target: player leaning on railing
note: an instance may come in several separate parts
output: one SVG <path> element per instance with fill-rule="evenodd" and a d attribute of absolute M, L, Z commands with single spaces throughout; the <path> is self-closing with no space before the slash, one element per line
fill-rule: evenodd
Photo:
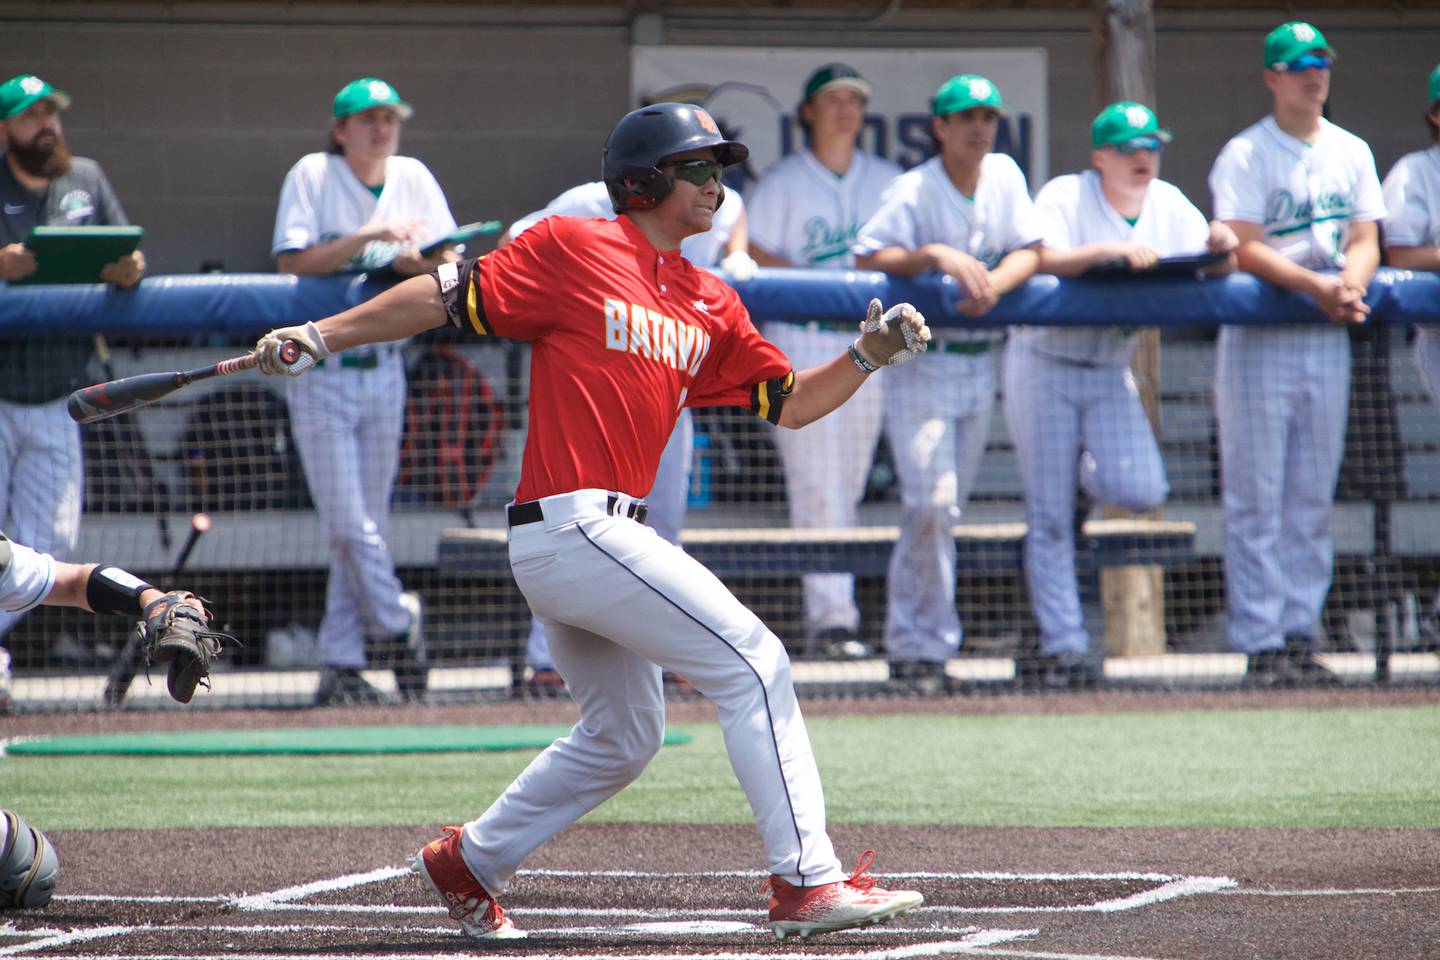
<path fill-rule="evenodd" d="M 520 935 L 495 901 L 528 853 L 638 777 L 662 743 L 664 720 L 662 668 L 677 672 L 716 705 L 733 767 L 757 819 L 769 864 L 770 922 L 780 938 L 884 922 L 922 903 L 920 893 L 882 890 L 866 875 L 872 852 L 847 876 L 827 836 L 820 780 L 781 641 L 699 563 L 643 525 L 643 500 L 680 409 L 686 406 L 740 405 L 782 427 L 802 427 L 842 405 L 879 367 L 902 363 L 924 352 L 930 334 L 923 317 L 908 303 L 885 311 L 873 300 L 854 345 L 828 362 L 796 373 L 782 352 L 760 336 L 735 292 L 712 274 L 693 268 L 676 250 L 684 237 L 709 229 L 722 195 L 721 172 L 749 155 L 745 145 L 724 139 L 710 114 L 691 105 L 668 103 L 633 111 L 620 121 L 605 146 L 604 177 L 620 217 L 614 221 L 549 218 L 498 252 L 409 280 L 361 306 L 314 323 L 274 331 L 257 343 L 256 356 L 266 373 L 287 373 L 281 343 L 291 337 L 317 358 L 359 344 L 407 337 L 448 322 L 479 337 L 512 337 L 531 342 L 530 421 L 516 501 L 508 509 L 510 563 L 517 583 L 549 634 L 552 656 L 582 713 L 579 724 L 540 755 L 482 816 L 423 848 L 414 868 L 449 905 L 452 916 L 477 939 Z"/>

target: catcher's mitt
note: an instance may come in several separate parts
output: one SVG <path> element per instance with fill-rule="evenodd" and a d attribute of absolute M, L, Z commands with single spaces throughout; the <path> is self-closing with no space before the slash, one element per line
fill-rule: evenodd
<path fill-rule="evenodd" d="M 182 703 L 189 703 L 198 684 L 204 683 L 208 690 L 209 665 L 219 653 L 224 642 L 235 642 L 233 637 L 209 629 L 209 614 L 193 602 L 194 594 L 176 590 L 167 593 L 144 608 L 144 619 L 138 626 L 143 634 L 147 661 L 155 663 L 169 663 L 167 686 L 172 697 Z"/>

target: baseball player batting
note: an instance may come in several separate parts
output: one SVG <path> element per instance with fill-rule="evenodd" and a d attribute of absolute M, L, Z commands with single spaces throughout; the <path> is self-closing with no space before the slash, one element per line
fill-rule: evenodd
<path fill-rule="evenodd" d="M 750 252 L 759 265 L 842 270 L 855 266 L 851 248 L 858 229 L 878 208 L 884 190 L 901 171 L 892 162 L 856 149 L 872 87 L 849 65 L 834 63 L 817 68 L 807 80 L 797 113 L 809 136 L 809 146 L 780 159 L 763 171 L 749 198 Z M 882 383 L 868 383 L 852 402 L 810 431 L 779 431 L 773 436 L 784 467 L 791 525 L 798 528 L 833 528 L 854 526 L 882 424 Z M 809 653 L 851 659 L 869 656 L 869 647 L 858 639 L 860 613 L 854 598 L 854 577 L 847 574 L 807 574 L 803 579 L 804 617 Z M 766 326 L 765 335 L 797 364 L 820 364 L 846 348 L 854 332 L 846 322 L 796 324 L 777 319 Z"/>
<path fill-rule="evenodd" d="M 1382 185 L 1386 213 L 1384 232 L 1388 262 L 1393 267 L 1415 270 L 1440 271 L 1440 65 L 1430 73 L 1427 87 L 1428 107 L 1425 120 L 1433 143 L 1429 148 L 1405 155 L 1391 168 Z M 1440 407 L 1440 327 L 1425 325 L 1417 328 L 1413 354 L 1415 366 L 1433 402 Z M 1440 614 L 1440 592 L 1436 593 L 1430 611 L 1421 622 L 1433 642 L 1437 618 Z"/>
<path fill-rule="evenodd" d="M 1165 501 L 1169 488 L 1160 452 L 1129 366 L 1140 333 L 1136 327 L 1015 327 L 1010 330 L 1004 365 L 1005 414 L 1016 449 L 1026 501 L 1025 563 L 1032 602 L 1040 629 L 1039 658 L 1020 661 L 1021 680 L 1060 686 L 1089 686 L 1100 679 L 1087 655 L 1090 643 L 1081 608 L 1075 566 L 1074 517 L 1077 481 L 1093 499 L 1135 512 L 1151 511 Z M 1211 224 L 1177 187 L 1158 178 L 1161 153 L 1171 137 L 1148 106 L 1128 101 L 1108 105 L 1092 122 L 1092 170 L 1051 179 L 1037 194 L 1036 207 L 1045 232 L 1039 270 L 1072 277 L 1107 262 L 1122 261 L 1137 273 L 1152 269 L 1162 257 L 1233 250 L 1237 242 L 1232 231 L 1219 222 Z M 1234 269 L 1229 259 L 1220 269 Z"/>
<path fill-rule="evenodd" d="M 796 372 L 782 352 L 759 335 L 734 290 L 678 253 L 683 238 L 709 229 L 722 196 L 721 172 L 749 155 L 744 144 L 724 139 L 710 114 L 689 104 L 664 103 L 635 110 L 620 120 L 604 148 L 603 176 L 620 217 L 613 221 L 550 217 L 501 250 L 405 282 L 365 304 L 324 320 L 270 333 L 255 348 L 262 370 L 281 374 L 280 344 L 291 337 L 317 357 L 368 342 L 409 336 L 448 322 L 473 336 L 518 338 L 532 343 L 528 431 L 516 500 L 507 508 L 512 572 L 532 611 L 546 625 L 552 655 L 582 714 L 573 730 L 541 753 L 480 817 L 430 843 L 415 857 L 414 868 L 473 938 L 520 936 L 496 901 L 527 854 L 638 777 L 663 742 L 663 667 L 684 676 L 717 707 L 731 763 L 757 820 L 769 866 L 770 924 L 780 938 L 884 922 L 922 903 L 920 893 L 882 889 L 865 873 L 874 855 L 868 850 L 853 873 L 843 871 L 827 834 L 820 781 L 781 641 L 696 560 L 646 527 L 643 499 L 681 408 L 736 404 L 784 428 L 800 428 L 839 407 L 880 367 L 904 362 L 924 351 L 930 331 L 908 303 L 885 312 L 873 301 L 857 340 L 823 365 Z"/>
<path fill-rule="evenodd" d="M 687 503 L 693 459 L 693 417 L 688 409 L 683 411 L 661 457 L 654 484 L 645 497 L 648 508 L 647 525 L 671 543 L 679 544 Z M 745 251 L 745 205 L 738 191 L 726 191 L 709 231 L 687 237 L 681 244 L 681 253 L 691 264 L 708 269 L 722 264 L 733 273 L 749 259 Z M 616 218 L 605 181 L 592 181 L 573 187 L 552 200 L 546 207 L 516 220 L 498 244 L 503 246 L 543 219 L 552 216 Z M 538 687 L 555 686 L 559 679 L 549 654 L 548 640 L 541 622 L 532 618 L 526 649 L 526 661 L 532 672 L 531 683 Z M 748 270 L 753 273 L 753 261 Z"/>
<path fill-rule="evenodd" d="M 892 678 L 929 693 L 946 684 L 945 663 L 960 645 L 961 629 L 955 602 L 956 550 L 952 530 L 973 485 L 988 435 L 995 395 L 995 333 L 947 330 L 912 375 L 887 384 L 886 425 L 900 483 L 902 532 L 890 559 L 885 640 Z M 1040 231 L 1022 172 L 1010 157 L 992 152 L 1004 104 L 997 87 L 984 77 L 962 74 L 944 82 L 932 100 L 932 132 L 941 149 L 937 156 L 899 178 L 886 194 L 885 203 L 862 228 L 855 247 L 858 266 L 909 276 L 932 268 L 954 277 L 970 295 L 958 305 L 967 314 L 979 316 L 990 310 L 1002 294 L 1024 282 L 1035 271 Z"/>
<path fill-rule="evenodd" d="M 1225 517 L 1225 571 L 1230 640 L 1235 649 L 1248 655 L 1246 683 L 1265 687 L 1336 681 L 1313 656 L 1323 606 L 1333 575 L 1333 541 L 1329 524 L 1346 430 L 1351 359 L 1346 324 L 1363 323 L 1370 310 L 1363 299 L 1379 262 L 1377 223 L 1386 213 L 1371 151 L 1363 141 L 1323 118 L 1335 53 L 1319 30 L 1305 22 L 1289 22 L 1271 31 L 1264 42 L 1264 79 L 1275 104 L 1272 114 L 1231 139 L 1217 157 L 1209 178 L 1216 216 L 1237 233 L 1239 268 L 1313 299 L 1327 324 L 1310 326 L 1225 326 L 1219 336 L 1215 389 Z"/>

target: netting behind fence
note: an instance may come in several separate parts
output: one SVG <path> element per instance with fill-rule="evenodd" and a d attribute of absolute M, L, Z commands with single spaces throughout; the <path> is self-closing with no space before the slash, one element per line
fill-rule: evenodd
<path fill-rule="evenodd" d="M 1221 453 L 1216 416 L 1217 342 L 1214 327 L 1166 330 L 1157 369 L 1161 488 L 1147 487 L 1134 423 L 1101 401 L 1106 372 L 1079 365 L 1006 367 L 1000 330 L 982 349 L 942 328 L 936 354 L 876 378 L 874 447 L 845 442 L 848 433 L 811 445 L 801 470 L 768 424 L 737 410 L 696 410 L 690 446 L 679 454 L 682 541 L 771 626 L 791 650 L 802 691 L 901 694 L 1071 687 L 1065 679 L 1026 671 L 1070 627 L 1091 642 L 1067 641 L 1102 684 L 1143 686 L 1239 684 L 1247 667 L 1227 611 Z M 544 659 L 525 655 L 531 620 L 505 564 L 502 505 L 513 495 L 526 428 L 526 348 L 513 342 L 476 345 L 443 335 L 332 360 L 293 384 L 247 373 L 194 385 L 145 410 L 83 427 L 83 510 L 74 550 L 46 541 L 69 474 L 60 465 L 10 481 L 9 535 L 78 560 L 114 561 L 164 586 L 184 586 L 210 599 L 220 626 L 237 637 L 197 706 L 312 704 L 326 659 L 367 667 L 362 676 L 385 700 L 398 696 L 391 636 L 407 629 L 400 591 L 421 600 L 432 701 L 545 691 L 526 682 Z M 1333 585 L 1322 593 L 1317 633 L 1322 660 L 1347 682 L 1434 682 L 1440 675 L 1429 614 L 1440 580 L 1433 535 L 1440 521 L 1440 420 L 1412 359 L 1409 326 L 1399 321 L 1329 337 L 1333 377 L 1351 376 L 1291 442 L 1303 467 L 1331 434 L 1344 437 L 1333 511 Z M 934 384 L 957 418 L 934 425 L 945 461 L 924 482 L 969 493 L 945 535 L 956 544 L 955 572 L 938 606 L 910 596 L 921 576 L 891 566 L 896 541 L 924 526 L 928 505 L 901 494 L 918 454 L 899 450 L 885 380 L 934 373 L 922 364 L 946 371 Z M 98 707 L 129 623 L 47 606 L 24 615 L 6 633 L 18 710 Z M 125 322 L 110 335 L 108 371 L 92 360 L 90 379 L 201 366 L 245 350 L 255 318 L 227 313 L 207 336 L 139 332 Z M 1026 580 L 1027 469 L 1030 498 L 1050 497 L 1048 532 L 1062 549 L 1055 579 Z M 1282 350 L 1244 385 L 1262 403 L 1312 402 L 1267 394 L 1293 378 Z M 63 414 L 34 407 L 23 427 L 8 423 L 11 463 L 19 463 L 23 431 L 54 436 L 71 428 Z M 763 285 L 745 291 L 760 321 L 823 334 L 829 321 L 765 311 Z M 167 705 L 162 675 L 149 685 L 142 671 L 124 701 L 135 706 Z M 937 673 L 927 669 L 954 613 L 964 638 Z M 365 567 L 379 533 L 399 583 Z M 178 573 L 174 567 L 198 513 L 212 521 Z M 382 525 L 374 529 L 316 506 L 349 502 Z M 1261 425 L 1252 411 L 1241 421 L 1250 455 L 1262 459 Z M 328 437 L 342 430 L 364 438 L 345 461 Z M 1227 310 L 1222 284 L 1196 284 L 1195 296 Z M 1305 558 L 1283 542 L 1273 548 L 1299 577 Z M 1066 543 L 1073 538 L 1075 587 L 1065 583 Z M 1071 417 L 1084 443 L 1051 434 Z M 1110 479 L 1087 477 L 1087 456 L 1111 469 Z M 105 328 L 104 317 L 74 323 L 78 331 Z M 1047 430 L 1017 444 L 1014 430 Z M 1034 296 L 1062 298 L 1042 282 Z M 967 453 L 966 429 L 981 432 Z"/>

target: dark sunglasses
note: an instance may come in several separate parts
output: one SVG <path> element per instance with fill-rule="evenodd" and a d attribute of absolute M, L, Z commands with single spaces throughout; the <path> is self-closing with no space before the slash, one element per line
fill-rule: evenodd
<path fill-rule="evenodd" d="M 1305 54 L 1286 63 L 1279 64 L 1274 68 L 1279 72 L 1302 72 L 1310 70 L 1330 70 L 1333 64 L 1333 60 L 1325 56 L 1314 54 Z"/>
<path fill-rule="evenodd" d="M 697 186 L 704 186 L 707 181 L 713 178 L 719 183 L 724 170 L 724 165 L 716 161 L 700 159 L 694 159 L 683 161 L 664 161 L 660 166 L 672 169 L 675 176 Z"/>
<path fill-rule="evenodd" d="M 1114 149 L 1119 153 L 1128 156 L 1142 151 L 1159 152 L 1164 148 L 1164 142 L 1156 137 L 1140 137 L 1113 144 Z"/>

